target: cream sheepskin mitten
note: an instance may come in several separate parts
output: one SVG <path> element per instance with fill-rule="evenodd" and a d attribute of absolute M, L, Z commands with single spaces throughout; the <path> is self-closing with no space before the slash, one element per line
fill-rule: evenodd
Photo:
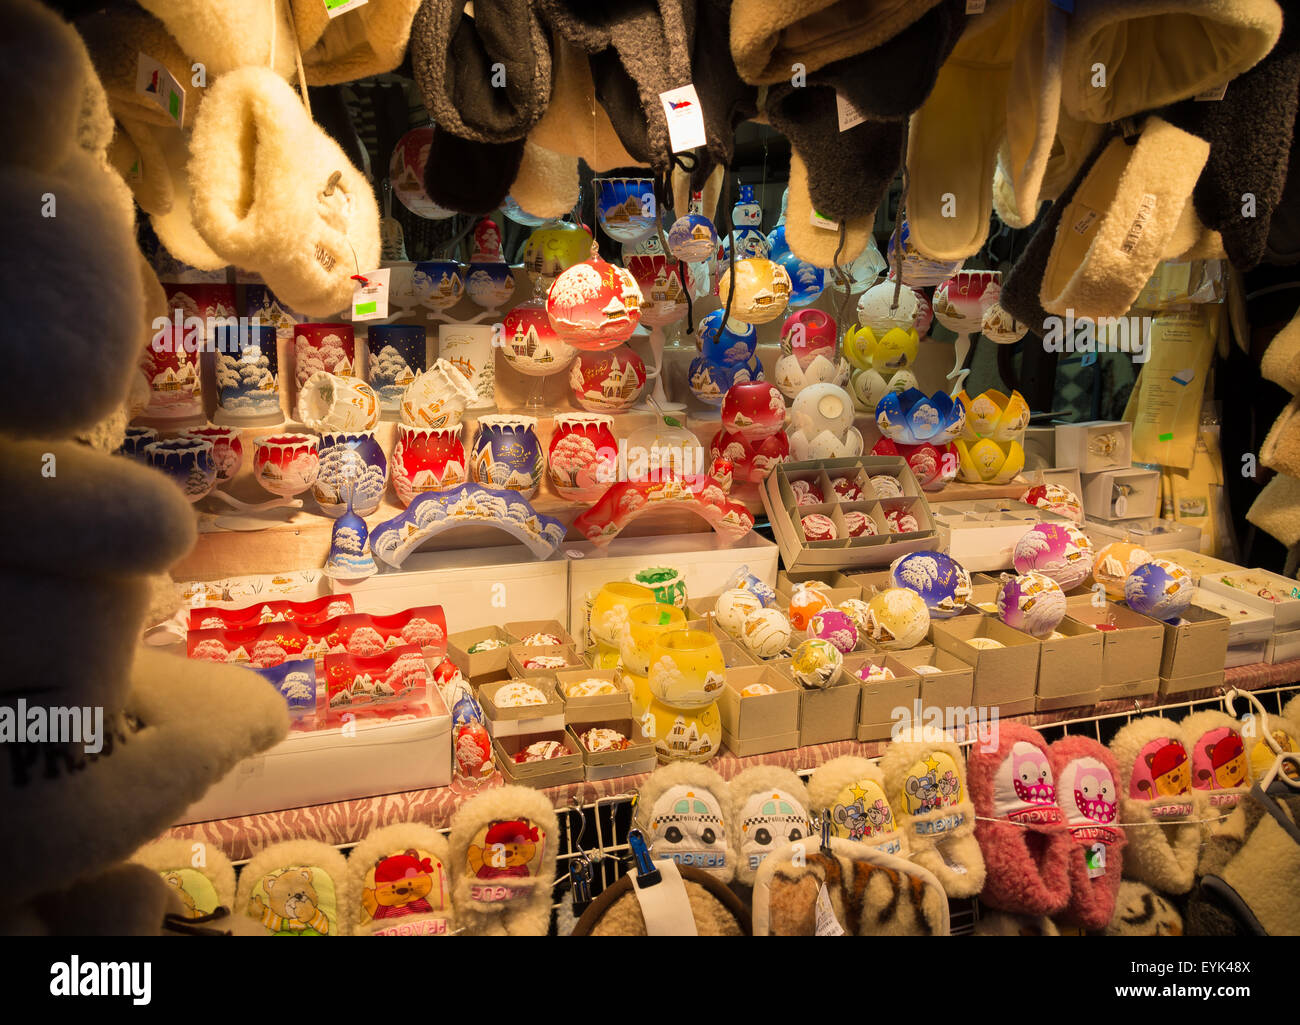
<path fill-rule="evenodd" d="M 448 854 L 452 875 L 452 898 L 458 926 L 474 935 L 545 935 L 549 929 L 559 834 L 558 821 L 553 807 L 546 795 L 526 787 L 506 786 L 480 794 L 461 806 L 452 818 Z"/>
<path fill-rule="evenodd" d="M 735 876 L 737 861 L 737 832 L 729 787 L 717 772 L 703 765 L 679 762 L 658 768 L 639 788 L 635 819 L 638 826 L 643 830 L 654 860 L 673 860 L 677 865 L 705 869 L 726 884 Z"/>
<path fill-rule="evenodd" d="M 1293 399 L 1283 410 L 1272 426 L 1260 449 L 1260 461 L 1266 466 L 1290 477 L 1300 477 L 1300 397 Z"/>
<path fill-rule="evenodd" d="M 153 870 L 172 888 L 183 907 L 182 916 L 187 919 L 199 919 L 213 914 L 219 908 L 230 910 L 235 907 L 236 885 L 235 870 L 229 858 L 220 849 L 201 840 L 167 837 L 146 845 L 132 855 L 131 862 Z"/>
<path fill-rule="evenodd" d="M 950 929 L 948 900 L 941 883 L 931 872 L 906 858 L 888 854 L 883 849 L 832 836 L 828 855 L 816 840 L 783 845 L 762 863 L 754 887 L 753 914 L 755 935 L 818 936 L 820 894 L 825 891 L 837 925 L 824 924 L 824 928 L 854 936 L 949 935 Z"/>
<path fill-rule="evenodd" d="M 1227 82 L 1256 64 L 1271 50 L 1281 34 L 1282 12 L 1275 0 L 1095 0 L 1077 5 L 1069 20 L 1063 67 L 1062 104 L 1074 118 L 1101 124 L 1112 122 L 1202 94 Z M 1096 65 L 1105 69 L 1106 87 L 1098 87 Z"/>
<path fill-rule="evenodd" d="M 207 0 L 140 0 L 140 5 L 161 20 L 171 35 L 192 60 L 204 64 L 209 81 L 245 65 L 270 66 L 285 79 L 292 78 L 296 72 L 289 0 L 228 0 L 215 4 Z"/>
<path fill-rule="evenodd" d="M 752 934 L 749 912 L 732 892 L 707 871 L 668 862 L 660 866 L 661 882 L 644 891 L 637 891 L 631 874 L 624 876 L 597 896 L 572 929 L 573 936 L 644 936 L 648 935 L 747 936 Z M 663 923 L 648 924 L 643 900 L 653 900 L 660 903 L 651 913 L 652 920 L 661 914 Z"/>
<path fill-rule="evenodd" d="M 888 853 L 907 857 L 909 850 L 905 833 L 899 829 L 888 801 L 884 775 L 876 764 L 866 758 L 846 755 L 831 760 L 818 767 L 809 779 L 808 790 L 812 810 L 818 817 L 829 813 L 832 835 L 850 840 L 862 842 Z"/>
<path fill-rule="evenodd" d="M 808 837 L 810 830 L 809 801 L 808 790 L 797 774 L 783 767 L 760 765 L 745 769 L 730 781 L 730 799 L 735 812 L 733 820 L 739 830 L 738 837 L 739 854 L 736 865 L 735 879 L 742 884 L 752 885 L 758 868 L 769 853 L 783 844 Z"/>
<path fill-rule="evenodd" d="M 1191 191 L 1209 155 L 1209 144 L 1155 117 L 1150 117 L 1135 146 L 1119 137 L 1112 139 L 1082 181 L 1063 212 L 1039 290 L 1043 308 L 1050 313 L 1092 318 L 1125 316 L 1156 268 L 1191 196 Z"/>
<path fill-rule="evenodd" d="M 1182 916 L 1172 903 L 1146 884 L 1126 879 L 1120 884 L 1113 917 L 1105 929 L 1105 936 L 1182 936 L 1184 929 Z"/>
<path fill-rule="evenodd" d="M 354 935 L 408 936 L 446 935 L 454 926 L 450 897 L 447 839 L 429 824 L 399 823 L 374 830 L 352 850 L 348 858 L 347 887 L 342 909 L 346 933 Z"/>
<path fill-rule="evenodd" d="M 1192 794 L 1197 804 L 1197 818 L 1201 819 L 1201 844 L 1197 875 L 1217 874 L 1239 849 L 1245 835 L 1245 813 L 1239 804 L 1249 792 L 1252 781 L 1248 752 L 1241 734 L 1241 724 L 1231 716 L 1219 710 L 1206 710 L 1190 714 L 1179 723 L 1190 746 L 1192 773 Z"/>
<path fill-rule="evenodd" d="M 1121 729 L 1109 745 L 1120 773 L 1120 814 L 1129 840 L 1124 860 L 1124 876 L 1153 886 L 1172 895 L 1187 893 L 1192 887 L 1199 855 L 1201 831 L 1191 790 L 1192 773 L 1185 737 L 1180 727 L 1167 719 L 1153 716 L 1138 719 Z"/>
<path fill-rule="evenodd" d="M 258 272 L 281 302 L 309 316 L 327 316 L 347 308 L 354 290 L 353 276 L 378 267 L 380 248 L 378 207 L 369 183 L 348 161 L 342 150 L 312 121 L 294 89 L 268 69 L 244 68 L 222 77 L 211 87 L 192 136 L 189 168 L 194 224 L 207 243 L 231 264 Z"/>
<path fill-rule="evenodd" d="M 246 916 L 258 924 L 266 934 L 281 936 L 329 936 L 346 935 L 346 920 L 340 912 L 342 899 L 347 887 L 347 861 L 336 848 L 315 840 L 293 840 L 272 845 L 256 855 L 241 869 L 235 900 L 235 912 Z"/>
<path fill-rule="evenodd" d="M 986 875 L 985 865 L 975 835 L 975 808 L 966 790 L 965 765 L 959 745 L 947 739 L 916 739 L 919 731 L 912 731 L 891 742 L 880 761 L 890 805 L 910 850 L 913 861 L 933 873 L 951 898 L 973 897 L 983 889 Z"/>
<path fill-rule="evenodd" d="M 369 0 L 365 5 L 332 18 L 324 4 L 316 0 L 288 0 L 292 5 L 292 14 L 308 85 L 332 85 L 393 71 L 403 60 L 420 0 Z"/>

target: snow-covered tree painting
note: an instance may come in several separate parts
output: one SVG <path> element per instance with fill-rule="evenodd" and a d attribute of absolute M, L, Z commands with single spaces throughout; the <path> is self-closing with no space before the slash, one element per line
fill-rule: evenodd
<path fill-rule="evenodd" d="M 221 353 L 217 355 L 216 374 L 221 407 L 228 412 L 273 413 L 279 410 L 279 398 L 276 378 L 267 355 L 257 345 L 246 346 L 241 353 Z"/>

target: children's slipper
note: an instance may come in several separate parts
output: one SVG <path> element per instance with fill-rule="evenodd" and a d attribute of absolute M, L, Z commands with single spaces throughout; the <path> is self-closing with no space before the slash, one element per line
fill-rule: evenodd
<path fill-rule="evenodd" d="M 155 871 L 174 892 L 182 907 L 181 916 L 192 920 L 210 916 L 220 908 L 229 910 L 235 907 L 236 887 L 235 870 L 229 858 L 219 848 L 200 840 L 169 837 L 155 841 L 138 850 L 129 860 Z"/>
<path fill-rule="evenodd" d="M 1273 740 L 1283 752 L 1300 752 L 1300 725 L 1293 716 L 1300 715 L 1300 703 L 1293 700 L 1284 709 L 1283 716 L 1269 714 L 1267 729 Z M 1276 758 L 1275 750 L 1262 735 L 1262 731 L 1256 723 L 1249 734 L 1243 729 L 1243 738 L 1246 742 L 1252 778 L 1261 779 L 1272 766 Z M 1291 774 L 1294 770 L 1284 770 Z"/>
<path fill-rule="evenodd" d="M 1151 116 L 1134 146 L 1122 138 L 1113 139 L 1087 173 L 1064 210 L 1044 272 L 1039 295 L 1044 309 L 1052 314 L 1091 318 L 1125 316 L 1153 272 L 1176 228 L 1210 150 L 1207 142 Z"/>
<path fill-rule="evenodd" d="M 450 897 L 447 842 L 440 832 L 425 823 L 401 823 L 374 830 L 352 850 L 348 858 L 347 891 L 342 905 L 346 931 L 352 935 L 415 936 L 446 935 L 454 926 Z"/>
<path fill-rule="evenodd" d="M 730 790 L 720 774 L 703 765 L 680 762 L 657 768 L 639 788 L 635 822 L 645 833 L 654 860 L 671 860 L 681 866 L 689 866 L 708 871 L 722 882 L 730 882 L 736 873 L 738 840 Z"/>
<path fill-rule="evenodd" d="M 1260 462 L 1266 466 L 1290 477 L 1300 477 L 1300 397 L 1296 397 L 1286 406 L 1273 424 L 1260 449 Z"/>
<path fill-rule="evenodd" d="M 636 888 L 631 874 L 622 877 L 598 895 L 574 926 L 571 935 L 578 936 L 748 936 L 752 934 L 749 911 L 734 893 L 709 872 L 668 862 L 658 868 L 662 878 L 659 883 L 643 890 Z"/>
<path fill-rule="evenodd" d="M 292 16 L 308 84 L 315 86 L 339 84 L 392 71 L 401 64 L 406 52 L 412 25 L 420 0 L 369 0 L 363 5 L 336 16 L 317 0 L 289 0 L 292 4 Z"/>
<path fill-rule="evenodd" d="M 812 811 L 819 816 L 830 813 L 832 835 L 870 845 L 890 854 L 907 857 L 909 850 L 905 833 L 898 828 L 887 798 L 885 778 L 879 767 L 868 759 L 850 755 L 833 758 L 817 768 L 808 782 L 808 791 Z"/>
<path fill-rule="evenodd" d="M 346 887 L 347 864 L 343 855 L 332 846 L 314 840 L 293 840 L 272 845 L 255 856 L 242 868 L 235 898 L 236 910 L 257 922 L 267 934 L 278 936 L 345 936 L 345 923 L 340 913 L 342 897 Z"/>
<path fill-rule="evenodd" d="M 1183 917 L 1173 903 L 1144 883 L 1126 879 L 1120 883 L 1113 917 L 1105 930 L 1105 936 L 1182 936 L 1184 931 Z"/>
<path fill-rule="evenodd" d="M 948 740 L 915 739 L 916 733 L 909 733 L 890 743 L 880 761 L 895 821 L 899 823 L 914 862 L 935 874 L 950 897 L 973 897 L 985 887 L 986 869 L 974 832 L 976 811 L 966 791 L 965 764 L 958 744 Z"/>
<path fill-rule="evenodd" d="M 755 935 L 803 936 L 847 934 L 857 936 L 948 935 L 950 931 L 948 896 L 935 875 L 907 858 L 889 854 L 879 848 L 833 836 L 827 853 L 816 840 L 786 844 L 767 858 L 759 869 L 754 888 L 753 910 Z"/>
<path fill-rule="evenodd" d="M 327 316 L 347 308 L 354 290 L 353 276 L 378 267 L 380 250 L 378 205 L 371 187 L 332 140 L 313 123 L 294 89 L 269 69 L 249 67 L 222 76 L 210 88 L 192 135 L 189 167 L 194 225 L 213 250 L 234 265 L 258 272 L 281 302 L 309 316 Z"/>
<path fill-rule="evenodd" d="M 481 794 L 462 805 L 452 818 L 448 847 L 457 924 L 473 935 L 545 935 L 549 927 L 559 837 L 557 817 L 549 798 L 534 789 L 507 785 Z"/>
<path fill-rule="evenodd" d="M 1120 816 L 1129 841 L 1124 860 L 1124 876 L 1148 884 L 1167 894 L 1184 894 L 1192 888 L 1199 852 L 1201 832 L 1191 788 L 1192 773 L 1186 738 L 1178 725 L 1166 719 L 1154 716 L 1137 719 L 1121 729 L 1109 745 L 1120 773 Z"/>
<path fill-rule="evenodd" d="M 1048 751 L 1057 785 L 1059 802 L 1075 842 L 1075 850 L 1071 859 L 1071 893 L 1069 906 L 1060 917 L 1062 921 L 1092 930 L 1104 929 L 1112 918 L 1121 880 L 1123 851 L 1128 838 L 1118 820 L 1118 769 L 1109 749 L 1092 738 L 1071 734 L 1052 744 Z"/>
<path fill-rule="evenodd" d="M 1250 790 L 1252 779 L 1248 752 L 1240 732 L 1241 724 L 1231 716 L 1219 710 L 1204 710 L 1187 716 L 1179 723 L 1190 746 L 1192 773 L 1192 795 L 1197 801 L 1197 816 L 1201 821 L 1201 846 L 1197 875 L 1218 874 L 1239 849 L 1245 837 L 1246 827 L 1245 811 L 1239 805 Z"/>
<path fill-rule="evenodd" d="M 1057 800 L 1057 789 L 1046 742 L 1038 731 L 1018 723 L 1001 722 L 998 729 L 996 747 L 988 751 L 979 743 L 972 749 L 968 764 L 969 787 L 978 818 L 975 829 L 986 868 L 986 881 L 979 899 L 990 907 L 1031 916 L 1054 915 L 1064 910 L 1071 900 L 1070 863 L 1076 848 Z"/>
<path fill-rule="evenodd" d="M 752 885 L 758 868 L 769 853 L 784 844 L 807 838 L 810 832 L 809 799 L 808 789 L 798 775 L 791 770 L 776 766 L 759 765 L 744 770 L 732 779 L 729 784 L 731 804 L 735 811 L 733 821 L 739 831 L 737 845 L 739 849 L 735 877 L 741 884 Z"/>

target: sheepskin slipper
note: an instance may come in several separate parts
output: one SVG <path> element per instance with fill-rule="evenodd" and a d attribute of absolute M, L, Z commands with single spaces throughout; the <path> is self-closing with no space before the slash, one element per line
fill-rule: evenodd
<path fill-rule="evenodd" d="M 126 393 L 140 347 L 143 304 L 133 226 L 118 195 L 123 183 L 93 154 L 75 149 L 55 172 L 13 167 L 0 174 L 0 213 L 10 242 L 0 259 L 9 312 L 5 347 L 12 351 L 0 391 L 0 430 L 14 437 L 70 435 L 110 415 Z M 87 321 L 86 310 L 95 310 L 93 330 Z M 27 345 L 29 339 L 41 339 L 40 346 Z"/>
<path fill-rule="evenodd" d="M 1044 272 L 1039 294 L 1044 309 L 1053 314 L 1092 318 L 1125 316 L 1158 264 L 1209 155 L 1209 144 L 1155 116 L 1148 119 L 1135 146 L 1120 138 L 1114 138 L 1088 172 L 1065 208 Z"/>
<path fill-rule="evenodd" d="M 347 861 L 337 849 L 319 841 L 300 839 L 275 844 L 259 852 L 240 871 L 235 911 L 257 922 L 266 934 L 278 936 L 346 936 L 346 924 L 341 908 L 347 885 Z"/>
<path fill-rule="evenodd" d="M 189 167 L 194 225 L 211 248 L 231 264 L 258 272 L 282 303 L 308 316 L 327 316 L 347 308 L 354 290 L 353 276 L 378 267 L 380 248 L 378 207 L 369 183 L 348 161 L 341 148 L 313 123 L 294 89 L 268 69 L 248 67 L 223 76 L 212 85 L 191 137 Z"/>
<path fill-rule="evenodd" d="M 572 211 L 580 199 L 578 158 L 551 151 L 530 140 L 525 141 L 523 156 L 514 182 L 510 185 L 509 194 L 521 208 L 536 217 L 559 218 Z"/>
<path fill-rule="evenodd" d="M 1247 520 L 1288 547 L 1300 542 L 1300 480 L 1279 473 L 1264 487 L 1247 512 Z"/>
<path fill-rule="evenodd" d="M 997 734 L 997 747 L 989 751 L 977 743 L 968 760 L 969 787 L 978 817 L 975 830 L 986 868 L 986 882 L 979 898 L 984 905 L 1028 916 L 1056 915 L 1068 906 L 1071 892 L 1070 865 L 1076 846 L 1057 800 L 1057 789 L 1047 744 L 1038 731 L 1018 723 L 1001 722 Z"/>
<path fill-rule="evenodd" d="M 1061 921 L 1095 931 L 1104 929 L 1112 919 L 1122 875 L 1122 853 L 1128 839 L 1118 820 L 1118 769 L 1109 750 L 1093 738 L 1071 734 L 1055 742 L 1048 749 L 1052 770 L 1057 782 L 1058 800 L 1076 845 L 1070 862 L 1070 904 L 1060 916 Z"/>
<path fill-rule="evenodd" d="M 431 117 L 442 129 L 467 141 L 499 144 L 523 139 L 542 117 L 552 96 L 552 60 L 549 40 L 529 0 L 498 0 L 494 4 L 476 4 L 472 18 L 465 15 L 466 0 L 427 0 L 417 9 L 411 29 L 411 59 L 415 80 Z"/>
<path fill-rule="evenodd" d="M 985 887 L 986 869 L 975 835 L 975 807 L 966 793 L 965 766 L 959 745 L 949 740 L 914 739 L 918 733 L 910 732 L 891 742 L 880 760 L 895 821 L 899 823 L 914 862 L 932 872 L 951 898 L 975 897 Z"/>
<path fill-rule="evenodd" d="M 898 827 L 887 799 L 884 775 L 874 762 L 858 756 L 846 755 L 829 760 L 817 768 L 809 779 L 808 792 L 812 810 L 819 815 L 830 815 L 832 835 L 876 847 L 886 853 L 906 857 L 909 851 L 906 836 Z"/>
<path fill-rule="evenodd" d="M 87 754 L 84 744 L 14 746 L 10 772 L 0 782 L 0 801 L 6 809 L 6 821 L 21 839 L 0 849 L 0 868 L 8 879 L 0 905 L 18 905 L 47 890 L 60 887 L 129 856 L 145 840 L 158 835 L 243 758 L 269 748 L 287 735 L 289 722 L 284 700 L 248 669 L 192 661 L 140 647 L 130 673 L 131 688 L 124 705 L 105 709 L 101 750 Z M 81 808 L 84 814 L 69 816 L 51 810 Z M 78 859 L 70 866 L 65 853 L 78 850 Z"/>
<path fill-rule="evenodd" d="M 342 15 L 331 17 L 324 4 L 316 0 L 291 0 L 293 19 L 308 85 L 316 86 L 339 84 L 392 71 L 402 63 L 411 33 L 411 28 L 420 0 L 373 0 Z"/>
<path fill-rule="evenodd" d="M 1124 860 L 1124 876 L 1150 885 L 1165 893 L 1175 895 L 1188 892 L 1193 884 L 1199 853 L 1201 830 L 1196 818 L 1196 803 L 1191 792 L 1192 773 L 1184 734 L 1177 724 L 1157 716 L 1138 718 L 1120 730 L 1109 746 L 1120 773 L 1120 815 L 1126 829 L 1128 845 Z"/>
<path fill-rule="evenodd" d="M 1039 204 L 1055 200 L 1067 189 L 1090 154 L 1101 140 L 1105 130 L 1102 126 L 1076 120 L 1059 110 L 1056 123 L 1055 140 L 1044 168 L 1036 204 L 1028 197 L 1017 197 L 1011 171 L 1012 156 L 1006 138 L 999 147 L 994 177 L 993 207 L 1000 218 L 1011 227 L 1021 229 L 1028 227 L 1037 216 Z M 1021 216 L 1022 210 L 1030 216 L 1026 219 Z"/>
<path fill-rule="evenodd" d="M 174 892 L 182 907 L 181 915 L 187 919 L 198 919 L 211 915 L 220 908 L 233 909 L 235 905 L 236 885 L 235 870 L 229 858 L 219 848 L 197 839 L 166 837 L 142 847 L 131 856 L 130 861 L 155 871 Z"/>
<path fill-rule="evenodd" d="M 1293 398 L 1274 422 L 1260 449 L 1260 461 L 1266 466 L 1290 477 L 1300 477 L 1300 398 Z"/>
<path fill-rule="evenodd" d="M 545 935 L 549 929 L 559 834 L 557 817 L 549 798 L 534 789 L 507 785 L 481 794 L 462 805 L 452 818 L 448 852 L 453 884 L 452 895 L 458 925 L 473 935 Z"/>
<path fill-rule="evenodd" d="M 423 177 L 425 191 L 433 202 L 447 209 L 469 214 L 486 215 L 498 209 L 519 178 L 526 148 L 526 140 L 495 144 L 465 140 L 435 125 Z M 546 188 L 543 178 L 533 188 Z M 560 187 L 567 196 L 567 181 Z"/>
<path fill-rule="evenodd" d="M 1294 395 L 1300 392 L 1300 310 L 1296 315 L 1275 335 L 1264 352 L 1260 366 L 1261 375 L 1279 385 Z"/>
<path fill-rule="evenodd" d="M 781 845 L 808 837 L 810 832 L 809 799 L 808 789 L 794 771 L 777 766 L 758 765 L 744 770 L 730 781 L 730 798 L 739 832 L 738 839 L 739 855 L 736 865 L 735 880 L 746 885 L 752 885 L 758 868 L 769 854 Z"/>
<path fill-rule="evenodd" d="M 272 67 L 282 77 L 290 80 L 296 73 L 292 22 L 288 0 L 226 0 L 218 5 L 205 0 L 140 0 L 140 5 L 163 22 L 167 30 L 189 57 L 205 66 L 209 80 L 244 66 Z"/>
<path fill-rule="evenodd" d="M 832 836 L 828 855 L 817 842 L 786 844 L 766 859 L 760 868 L 754 887 L 753 911 L 755 935 L 818 936 L 820 894 L 825 891 L 839 929 L 851 936 L 942 936 L 950 934 L 949 906 L 944 889 L 933 873 L 906 858 L 889 854 L 879 848 Z"/>
<path fill-rule="evenodd" d="M 1182 936 L 1184 929 L 1183 918 L 1174 904 L 1146 884 L 1126 879 L 1121 882 L 1117 896 L 1114 915 L 1105 930 L 1105 936 Z"/>
<path fill-rule="evenodd" d="M 193 125 L 207 90 L 194 86 L 190 60 L 160 20 L 141 10 L 122 9 L 91 14 L 76 23 L 108 97 L 114 117 L 131 119 L 162 127 L 187 129 Z M 183 95 L 179 121 L 160 105 L 149 92 L 136 89 L 140 55 L 149 56 L 163 66 Z"/>
<path fill-rule="evenodd" d="M 374 830 L 352 850 L 348 858 L 347 886 L 342 908 L 345 929 L 349 935 L 410 936 L 446 935 L 454 926 L 451 904 L 447 841 L 440 832 L 426 823 L 399 823 Z"/>
<path fill-rule="evenodd" d="M 1277 42 L 1282 29 L 1282 12 L 1275 0 L 1095 0 L 1077 6 L 1068 23 L 1061 102 L 1073 117 L 1103 125 L 1187 99 L 1229 82 L 1261 60 Z M 1096 67 L 1101 64 L 1107 76 L 1105 88 L 1098 88 Z"/>
<path fill-rule="evenodd" d="M 723 883 L 730 882 L 735 875 L 738 861 L 736 829 L 730 790 L 720 774 L 704 765 L 679 762 L 657 768 L 640 787 L 636 811 L 636 824 L 644 831 L 654 858 L 708 871 Z"/>
<path fill-rule="evenodd" d="M 632 874 L 625 875 L 598 895 L 575 925 L 571 936 L 643 936 L 652 935 L 747 936 L 752 935 L 750 913 L 732 892 L 707 871 L 667 862 L 659 867 L 661 882 L 643 890 L 637 889 Z"/>
<path fill-rule="evenodd" d="M 1249 757 L 1241 732 L 1241 724 L 1231 716 L 1219 710 L 1207 710 L 1189 714 L 1179 723 L 1190 746 L 1192 770 L 1192 793 L 1197 805 L 1197 818 L 1201 819 L 1201 844 L 1197 875 L 1217 874 L 1238 851 L 1245 836 L 1245 813 L 1240 804 L 1250 790 L 1252 779 Z"/>
<path fill-rule="evenodd" d="M 161 161 L 159 173 L 169 179 L 172 198 L 171 206 L 163 212 L 150 213 L 150 224 L 161 245 L 172 256 L 183 263 L 202 271 L 221 270 L 230 262 L 212 248 L 196 227 L 192 202 L 192 183 L 188 167 L 190 156 L 190 135 L 143 124 L 138 128 L 129 128 L 146 158 L 154 161 L 154 167 Z M 157 155 L 150 158 L 151 151 Z"/>

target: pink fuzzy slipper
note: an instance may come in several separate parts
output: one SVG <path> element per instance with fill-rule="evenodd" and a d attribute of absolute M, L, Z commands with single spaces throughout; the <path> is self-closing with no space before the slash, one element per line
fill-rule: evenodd
<path fill-rule="evenodd" d="M 1075 846 L 1059 806 L 1047 742 L 1035 729 L 1016 723 L 998 723 L 997 746 L 992 752 L 973 747 L 968 763 L 969 786 L 977 817 L 975 832 L 988 871 L 980 902 L 994 908 L 1034 916 L 1058 914 L 1070 903 L 1070 862 Z"/>
<path fill-rule="evenodd" d="M 1118 825 L 1118 769 L 1110 751 L 1096 740 L 1082 736 L 1067 736 L 1051 745 L 1048 751 L 1053 773 L 1057 781 L 1058 801 L 1076 844 L 1070 860 L 1071 894 L 1069 906 L 1060 917 L 1062 921 L 1092 930 L 1103 930 L 1112 920 L 1121 879 L 1123 849 L 1127 841 L 1123 828 Z"/>

